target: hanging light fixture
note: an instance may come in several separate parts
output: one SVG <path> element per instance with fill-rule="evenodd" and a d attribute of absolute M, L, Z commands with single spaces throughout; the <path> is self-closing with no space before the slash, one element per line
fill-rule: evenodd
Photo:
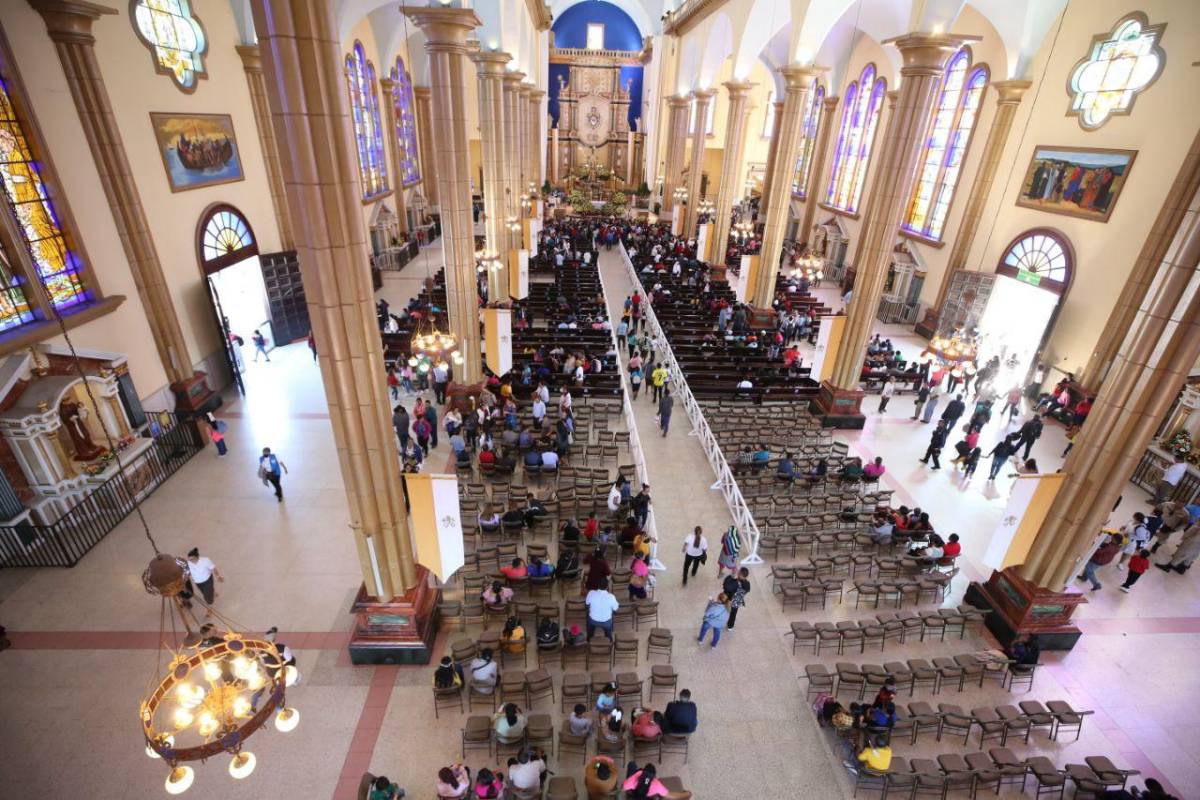
<path fill-rule="evenodd" d="M 754 233 L 754 226 L 749 220 L 743 220 L 733 225 L 731 233 L 738 242 L 743 244 L 751 239 Z"/>
<path fill-rule="evenodd" d="M 951 331 L 935 335 L 916 359 L 923 363 L 940 363 L 950 369 L 952 376 L 974 375 L 977 370 L 979 339 L 978 331 L 965 331 L 961 328 L 956 328 Z"/>
<path fill-rule="evenodd" d="M 688 199 L 688 191 L 686 187 L 680 186 L 675 189 L 673 193 L 674 199 L 677 204 L 686 204 Z"/>
<path fill-rule="evenodd" d="M 711 215 L 715 212 L 715 204 L 707 198 L 703 198 L 699 203 L 697 208 L 698 214 L 702 216 Z"/>
<path fill-rule="evenodd" d="M 809 250 L 797 259 L 791 271 L 792 277 L 805 279 L 814 284 L 819 283 L 823 278 L 823 272 L 824 262 L 823 258 Z"/>

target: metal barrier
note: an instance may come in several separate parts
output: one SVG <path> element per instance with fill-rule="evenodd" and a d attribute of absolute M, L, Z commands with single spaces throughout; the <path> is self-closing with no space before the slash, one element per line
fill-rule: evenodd
<path fill-rule="evenodd" d="M 134 510 L 135 506 L 147 497 L 204 446 L 193 423 L 179 425 L 155 439 L 153 445 L 120 472 L 94 488 L 86 497 L 51 525 L 21 524 L 13 526 L 0 526 L 0 567 L 72 567 Z"/>
<path fill-rule="evenodd" d="M 660 326 L 651 303 L 647 300 L 643 305 L 643 317 L 650 335 L 661 343 L 661 354 L 669 375 L 669 385 L 677 398 L 681 399 L 693 428 L 691 434 L 698 437 L 717 479 L 710 488 L 720 490 L 739 533 L 750 542 L 750 552 L 740 563 L 747 565 L 762 564 L 763 560 L 758 554 L 760 533 L 741 491 L 716 438 L 708 424 L 702 409 L 690 390 L 685 377 L 676 360 L 673 351 Z M 643 287 L 622 241 L 620 250 L 629 278 L 635 287 Z"/>

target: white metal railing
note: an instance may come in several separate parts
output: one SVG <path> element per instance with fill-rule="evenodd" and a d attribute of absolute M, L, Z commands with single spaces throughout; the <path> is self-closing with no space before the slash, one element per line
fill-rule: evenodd
<path fill-rule="evenodd" d="M 651 337 L 659 342 L 659 350 L 666 365 L 669 377 L 668 385 L 683 404 L 693 428 L 691 434 L 698 437 L 717 479 L 710 488 L 721 491 L 734 522 L 743 539 L 750 541 L 750 552 L 740 563 L 748 565 L 764 563 L 758 554 L 760 532 L 716 437 L 708 424 L 702 409 L 692 392 L 657 319 L 653 306 L 648 299 L 643 305 L 643 318 Z M 622 241 L 620 249 L 627 273 L 635 288 L 641 288 L 640 280 Z"/>

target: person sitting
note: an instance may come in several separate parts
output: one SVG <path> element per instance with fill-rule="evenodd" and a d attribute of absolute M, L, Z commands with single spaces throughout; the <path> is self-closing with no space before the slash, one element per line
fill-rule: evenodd
<path fill-rule="evenodd" d="M 630 566 L 631 576 L 628 588 L 631 600 L 647 599 L 647 587 L 650 583 L 649 550 L 643 554 L 635 555 Z"/>
<path fill-rule="evenodd" d="M 535 449 L 529 449 L 524 453 L 523 460 L 524 466 L 527 470 L 532 469 L 536 470 L 540 468 L 542 461 L 541 456 Z"/>
<path fill-rule="evenodd" d="M 584 770 L 584 784 L 589 800 L 605 800 L 615 793 L 618 777 L 616 764 L 609 756 L 595 755 L 589 761 Z"/>
<path fill-rule="evenodd" d="M 519 752 L 515 764 L 510 764 L 508 771 L 508 778 L 509 784 L 514 790 L 531 791 L 540 789 L 542 777 L 546 770 L 545 752 L 540 749 L 534 749 L 526 747 Z"/>
<path fill-rule="evenodd" d="M 659 720 L 662 716 L 647 708 L 634 709 L 631 732 L 634 737 L 651 740 L 659 738 L 663 733 Z"/>
<path fill-rule="evenodd" d="M 962 549 L 959 534 L 950 534 L 943 548 L 943 565 L 947 565 L 952 564 L 954 559 L 961 555 Z"/>
<path fill-rule="evenodd" d="M 601 713 L 597 727 L 597 741 L 601 740 L 610 745 L 622 745 L 625 741 L 625 731 L 626 727 L 622 711 L 616 707 Z"/>
<path fill-rule="evenodd" d="M 439 770 L 435 788 L 439 800 L 451 798 L 464 798 L 470 787 L 470 770 L 460 762 L 448 767 L 444 767 Z"/>
<path fill-rule="evenodd" d="M 557 452 L 552 449 L 547 449 L 541 453 L 541 465 L 543 470 L 557 470 L 559 463 L 559 456 Z"/>
<path fill-rule="evenodd" d="M 922 542 L 911 542 L 908 554 L 915 557 L 926 566 L 931 566 L 944 557 L 944 547 L 945 543 L 936 533 L 930 532 L 927 540 Z"/>
<path fill-rule="evenodd" d="M 513 559 L 511 564 L 501 567 L 500 571 L 508 580 L 520 580 L 525 579 L 528 575 L 528 569 L 523 560 L 518 557 Z"/>
<path fill-rule="evenodd" d="M 501 634 L 501 645 L 505 652 L 518 654 L 524 652 L 526 648 L 526 633 L 524 628 L 520 621 L 515 617 L 510 617 L 506 622 L 505 626 Z"/>
<path fill-rule="evenodd" d="M 632 761 L 629 766 L 630 774 L 622 785 L 627 800 L 646 800 L 650 798 L 674 798 L 691 797 L 690 793 L 677 794 L 669 791 L 662 782 L 657 779 L 655 766 L 650 763 L 645 764 L 639 771 L 636 766 Z"/>
<path fill-rule="evenodd" d="M 616 685 L 609 683 L 604 686 L 596 698 L 596 711 L 603 713 L 613 710 L 616 706 Z"/>
<path fill-rule="evenodd" d="M 857 761 L 870 770 L 878 773 L 887 772 L 890 767 L 892 755 L 891 749 L 887 742 L 887 734 L 876 734 L 868 737 L 867 743 L 857 755 Z M 856 773 L 857 769 L 853 763 L 846 762 L 851 771 Z"/>
<path fill-rule="evenodd" d="M 863 465 L 860 458 L 852 458 L 844 464 L 839 473 L 841 480 L 847 482 L 856 482 L 861 480 L 864 475 Z"/>
<path fill-rule="evenodd" d="M 525 526 L 525 518 L 524 511 L 514 502 L 502 517 L 502 524 L 507 528 L 519 530 Z"/>
<path fill-rule="evenodd" d="M 795 479 L 795 466 L 790 452 L 785 452 L 783 458 L 778 462 L 776 474 L 777 481 L 778 480 L 790 483 Z"/>
<path fill-rule="evenodd" d="M 498 743 L 506 744 L 522 743 L 527 722 L 527 718 L 515 703 L 507 703 L 493 716 L 493 729 Z"/>
<path fill-rule="evenodd" d="M 1010 671 L 1016 672 L 1021 671 L 1028 671 L 1038 665 L 1040 657 L 1040 648 L 1036 636 L 1029 633 L 1016 638 L 1007 648 L 1006 653 L 1012 661 L 1009 667 Z"/>
<path fill-rule="evenodd" d="M 572 712 L 568 718 L 567 724 L 569 732 L 573 735 L 583 737 L 589 736 L 594 726 L 594 722 L 587 712 L 586 706 L 582 704 L 575 704 Z"/>
<path fill-rule="evenodd" d="M 560 580 L 570 580 L 578 577 L 579 569 L 579 563 L 578 552 L 569 546 L 561 549 L 560 555 L 556 564 L 554 573 Z"/>
<path fill-rule="evenodd" d="M 863 467 L 863 475 L 868 479 L 873 480 L 877 480 L 883 475 L 886 470 L 881 457 L 877 457 L 870 463 Z"/>
<path fill-rule="evenodd" d="M 766 466 L 770 459 L 770 450 L 766 444 L 760 443 L 753 453 L 752 458 L 753 467 L 757 470 L 759 470 Z"/>
<path fill-rule="evenodd" d="M 663 714 L 663 727 L 667 733 L 676 734 L 689 734 L 695 731 L 698 726 L 698 717 L 696 703 L 692 702 L 690 690 L 684 689 L 679 692 L 679 699 L 668 703 Z"/>
<path fill-rule="evenodd" d="M 618 540 L 619 546 L 623 548 L 632 548 L 636 537 L 641 534 L 642 530 L 638 524 L 635 517 L 629 516 L 619 533 Z"/>
<path fill-rule="evenodd" d="M 398 800 L 405 797 L 405 791 L 396 784 L 391 782 L 386 776 L 378 776 L 371 785 L 371 789 L 367 796 L 368 800 Z"/>
<path fill-rule="evenodd" d="M 490 505 L 484 507 L 477 516 L 477 520 L 482 533 L 496 533 L 500 531 L 500 517 Z"/>
<path fill-rule="evenodd" d="M 594 512 L 590 513 L 587 519 L 582 533 L 584 537 L 590 541 L 595 538 L 599 531 L 599 522 Z"/>
<path fill-rule="evenodd" d="M 554 566 L 537 556 L 531 556 L 527 569 L 528 576 L 532 578 L 548 578 L 553 576 L 554 570 Z"/>
<path fill-rule="evenodd" d="M 474 796 L 480 800 L 495 800 L 501 797 L 504 790 L 504 777 L 498 773 L 493 773 L 489 768 L 481 768 L 477 774 L 474 786 Z"/>
<path fill-rule="evenodd" d="M 462 686 L 464 682 L 462 668 L 453 662 L 450 656 L 443 656 L 433 676 L 433 686 L 438 689 L 452 689 Z"/>
<path fill-rule="evenodd" d="M 493 658 L 493 651 L 489 648 L 484 648 L 476 658 L 472 660 L 468 668 L 468 680 L 477 693 L 489 695 L 493 693 L 499 680 L 499 669 Z"/>
<path fill-rule="evenodd" d="M 827 459 L 821 457 L 810 469 L 806 477 L 810 487 L 815 486 L 825 481 L 827 475 L 828 467 Z"/>
<path fill-rule="evenodd" d="M 893 540 L 893 535 L 895 526 L 890 516 L 886 511 L 880 512 L 877 511 L 874 516 L 870 536 L 873 541 L 878 545 L 887 546 L 892 544 Z"/>
<path fill-rule="evenodd" d="M 485 587 L 481 594 L 481 599 L 484 604 L 494 609 L 506 607 L 513 597 L 513 590 L 504 586 L 498 581 L 493 581 L 491 585 Z"/>

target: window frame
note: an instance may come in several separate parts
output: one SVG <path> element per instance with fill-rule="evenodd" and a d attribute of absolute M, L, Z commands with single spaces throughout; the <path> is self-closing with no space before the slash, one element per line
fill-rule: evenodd
<path fill-rule="evenodd" d="M 1047 227 L 1037 227 L 1023 231 L 1014 237 L 1001 252 L 996 269 L 996 274 L 1018 279 L 1019 269 L 1006 263 L 1007 259 L 1017 245 L 1030 238 L 1041 236 L 1049 238 L 1061 249 L 1065 260 L 1066 279 L 1061 281 L 1049 278 L 1042 278 L 1037 286 L 1062 297 L 1069 291 L 1075 272 L 1075 254 L 1069 239 L 1059 230 Z"/>
<path fill-rule="evenodd" d="M 169 77 L 176 88 L 187 94 L 195 92 L 201 79 L 208 79 L 206 57 L 210 48 L 208 33 L 201 20 L 193 10 L 191 0 L 177 0 L 185 14 L 185 18 L 191 21 L 198 30 L 201 47 L 197 50 L 189 51 L 198 67 L 191 70 L 193 77 L 191 85 L 181 83 L 174 71 L 160 62 L 157 50 L 160 45 L 146 38 L 138 23 L 136 13 L 145 0 L 129 0 L 129 18 L 136 37 L 148 50 L 156 73 Z M 148 12 L 153 13 L 152 9 L 146 8 Z"/>
<path fill-rule="evenodd" d="M 212 204 L 204 210 L 198 221 L 196 237 L 197 258 L 205 275 L 209 276 L 227 267 L 260 254 L 257 235 L 247 217 L 239 208 L 224 202 Z M 230 213 L 242 222 L 251 240 L 249 245 L 212 259 L 206 259 L 204 254 L 205 240 L 210 222 L 220 213 Z"/>
<path fill-rule="evenodd" d="M 809 107 L 803 121 L 803 136 L 792 178 L 792 197 L 802 200 L 807 200 L 812 181 L 811 172 L 816 141 L 823 115 L 823 107 L 826 91 L 824 85 L 816 84 L 812 90 Z"/>
<path fill-rule="evenodd" d="M 585 50 L 605 50 L 604 43 L 606 32 L 606 25 L 602 23 L 589 22 L 586 26 L 585 33 Z M 591 47 L 592 31 L 599 28 L 600 47 Z"/>
<path fill-rule="evenodd" d="M 359 177 L 362 188 L 361 200 L 364 205 L 373 203 L 391 194 L 392 190 L 387 163 L 387 151 L 380 111 L 378 77 L 373 63 L 366 55 L 365 48 L 360 40 L 355 40 L 346 56 L 344 70 L 350 104 L 351 122 L 359 165 Z M 372 191 L 369 183 L 370 163 L 373 159 L 378 161 L 379 187 Z M 360 117 L 372 128 L 374 135 L 366 134 L 366 151 L 356 123 Z"/>
<path fill-rule="evenodd" d="M 1150 24 L 1148 16 L 1143 11 L 1134 11 L 1121 17 L 1107 30 L 1093 36 L 1083 57 L 1072 66 L 1066 77 L 1066 90 L 1068 97 L 1067 116 L 1074 116 L 1083 130 L 1090 132 L 1100 129 L 1114 117 L 1131 115 L 1139 95 L 1152 87 L 1165 69 L 1166 57 L 1160 42 L 1168 23 Z M 1110 111 L 1096 123 L 1086 121 L 1086 109 L 1080 103 L 1085 92 L 1077 88 L 1077 82 L 1088 66 L 1096 62 L 1099 49 L 1105 44 L 1113 41 L 1118 30 L 1134 22 L 1140 26 L 1142 35 L 1152 35 L 1150 51 L 1156 58 L 1156 69 L 1143 85 L 1135 89 L 1126 88 L 1121 92 L 1129 92 L 1128 102 L 1122 107 Z"/>
<path fill-rule="evenodd" d="M 855 219 L 860 217 L 862 196 L 879 136 L 879 125 L 887 98 L 888 86 L 887 81 L 873 62 L 867 62 L 858 78 L 850 83 L 843 94 L 848 98 L 844 104 L 838 139 L 835 145 L 834 158 L 828 185 L 824 191 L 825 197 L 818 205 L 833 213 Z M 849 149 L 849 139 L 858 129 L 853 121 L 853 114 L 866 95 L 865 117 L 860 124 L 864 138 L 869 132 L 870 142 L 863 145 L 861 137 L 858 147 L 859 155 L 855 156 L 855 166 L 861 165 L 861 179 L 852 209 L 839 205 L 833 200 L 836 196 L 846 163 L 846 152 L 842 149 L 844 141 Z M 858 181 L 853 172 L 848 179 L 852 184 Z M 864 87 L 868 73 L 872 79 L 870 86 Z M 869 95 L 862 92 L 866 88 Z"/>
<path fill-rule="evenodd" d="M 396 176 L 402 189 L 421 184 L 423 176 L 416 117 L 415 98 L 413 91 L 411 74 L 406 69 L 402 57 L 398 55 L 391 71 L 390 76 L 394 86 L 392 100 L 395 123 L 394 140 L 395 146 L 400 147 L 402 156 L 398 159 L 402 169 L 406 165 L 404 156 L 409 155 L 410 145 L 412 150 L 411 160 L 416 177 L 408 181 L 404 174 Z M 410 119 L 405 117 L 403 104 L 406 96 Z M 407 135 L 411 130 L 411 142 Z"/>

